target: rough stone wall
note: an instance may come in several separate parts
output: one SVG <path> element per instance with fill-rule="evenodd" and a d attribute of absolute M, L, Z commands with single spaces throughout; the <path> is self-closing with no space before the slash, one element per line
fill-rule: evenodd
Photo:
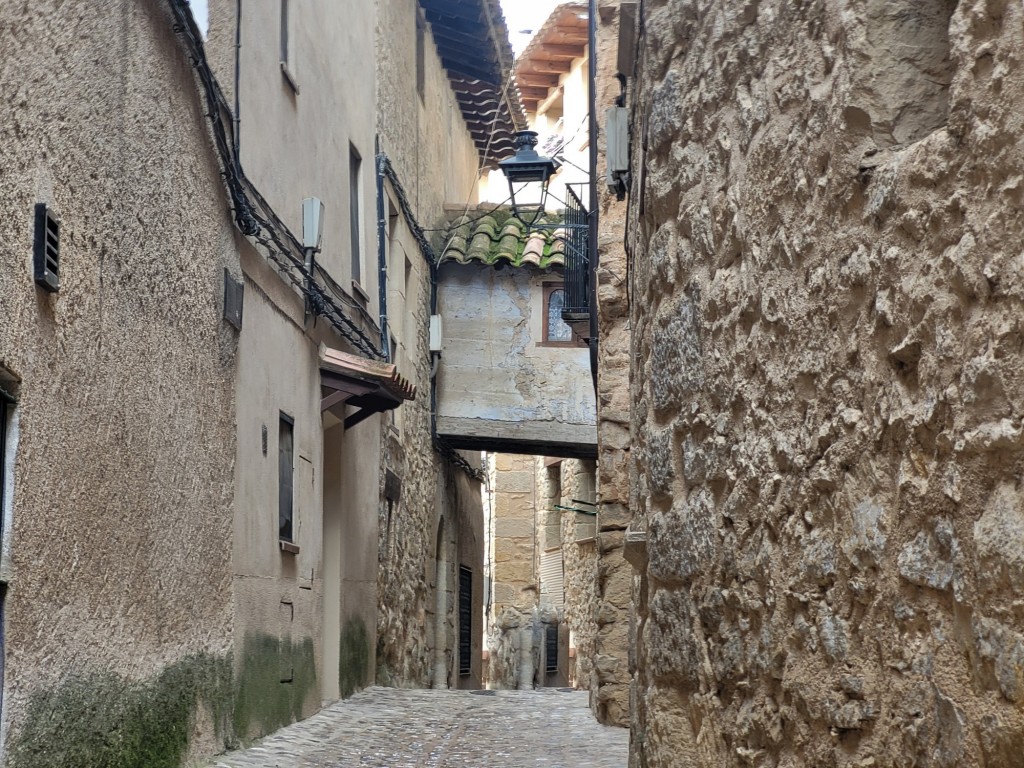
<path fill-rule="evenodd" d="M 490 685 L 495 688 L 516 689 L 527 679 L 531 688 L 535 670 L 539 668 L 539 631 L 535 631 L 537 622 L 539 594 L 539 558 L 536 522 L 535 458 L 531 456 L 514 454 L 495 454 L 494 459 L 494 481 L 493 486 L 494 510 L 493 558 L 491 567 L 492 589 L 492 624 L 488 629 L 488 643 L 490 654 Z"/>
<path fill-rule="evenodd" d="M 1001 0 L 921 0 L 915 3 L 651 0 L 645 2 L 634 132 L 629 241 L 633 259 L 633 399 L 636 435 L 635 527 L 647 530 L 649 562 L 638 597 L 638 677 L 632 766 L 1019 766 L 1023 744 L 1021 575 L 1022 361 L 1021 179 L 1024 174 L 1019 108 L 1024 99 L 1024 7 Z"/>
<path fill-rule="evenodd" d="M 599 214 L 599 240 L 598 301 L 599 323 L 598 421 L 599 536 L 597 544 L 600 554 L 597 581 L 599 627 L 595 641 L 595 652 L 602 660 L 601 674 L 592 681 L 597 715 L 601 722 L 623 726 L 628 725 L 630 668 L 628 659 L 630 608 L 634 574 L 623 557 L 623 532 L 631 517 L 629 503 L 630 419 L 629 384 L 630 346 L 627 287 L 628 272 L 624 241 L 626 205 L 605 187 L 605 141 L 598 142 Z M 597 35 L 597 75 L 596 93 L 600 130 L 604 137 L 604 113 L 621 93 L 616 79 L 619 20 L 619 1 L 600 2 Z"/>
<path fill-rule="evenodd" d="M 576 654 L 570 661 L 570 676 L 576 687 L 596 691 L 596 683 L 594 679 L 595 641 L 598 629 L 597 620 L 598 605 L 597 588 L 597 573 L 598 555 L 596 533 L 596 521 L 595 516 L 565 512 L 560 514 L 559 533 L 562 547 L 565 599 L 564 618 L 572 632 Z M 560 477 L 560 500 L 555 502 L 566 507 L 591 508 L 573 503 L 573 499 L 595 501 L 595 463 L 591 461 L 565 460 L 559 465 Z"/>
<path fill-rule="evenodd" d="M 494 558 L 493 575 L 493 595 L 494 615 L 499 617 L 506 608 L 530 611 L 537 603 L 539 585 L 537 576 L 539 560 L 535 531 L 535 518 L 534 457 L 525 455 L 496 454 Z"/>
<path fill-rule="evenodd" d="M 0 219 L 0 366 L 21 379 L 11 516 L 4 530 L 5 627 L 4 734 L 8 765 L 52 767 L 109 764 L 173 765 L 188 754 L 187 737 L 196 725 L 206 732 L 191 754 L 211 754 L 230 731 L 231 667 L 226 661 L 232 635 L 231 532 L 234 455 L 233 382 L 237 334 L 221 320 L 224 267 L 238 274 L 238 256 L 192 66 L 173 30 L 166 2 L 123 2 L 69 5 L 56 2 L 0 5 L 0 51 L 0 81 L 10 98 L 0 119 L 0 143 L 4 148 L 0 185 L 4 214 Z M 56 295 L 37 290 L 32 281 L 33 205 L 50 202 L 61 218 L 61 289 Z M 193 719 L 200 702 L 211 718 Z"/>
<path fill-rule="evenodd" d="M 482 595 L 483 574 L 482 513 L 480 498 L 462 488 L 465 477 L 456 477 L 434 451 L 431 436 L 431 360 L 428 350 L 428 324 L 431 311 L 431 273 L 404 219 L 399 215 L 394 239 L 389 242 L 389 320 L 397 340 L 399 371 L 418 386 L 417 400 L 401 405 L 402 414 L 384 424 L 379 540 L 377 679 L 382 684 L 427 685 L 431 680 L 435 646 L 436 537 L 440 527 L 447 534 L 449 607 L 454 612 L 459 559 L 468 556 L 462 538 L 479 531 L 473 567 L 477 586 Z M 440 227 L 446 203 L 468 201 L 475 194 L 476 152 L 427 29 L 424 98 L 417 93 L 415 62 L 415 22 L 418 3 L 413 0 L 376 0 L 377 128 L 381 149 L 390 158 L 421 227 Z M 389 505 L 382 480 L 387 469 L 402 480 L 401 500 Z M 403 277 L 405 258 L 412 268 L 407 289 Z"/>
<path fill-rule="evenodd" d="M 417 264 L 415 275 L 419 286 L 418 297 L 400 306 L 392 303 L 391 314 L 404 310 L 406 322 L 415 325 L 413 332 L 405 335 L 415 346 L 406 352 L 402 374 L 418 383 L 417 399 L 402 405 L 400 428 L 395 426 L 395 417 L 387 418 L 382 429 L 382 454 L 378 557 L 379 561 L 377 649 L 377 679 L 379 683 L 426 685 L 429 681 L 431 660 L 430 623 L 434 608 L 431 587 L 434 577 L 435 540 L 438 528 L 438 479 L 442 465 L 432 447 L 430 413 L 430 365 L 426 338 L 429 313 L 429 270 Z M 398 500 L 387 500 L 384 484 L 388 470 L 401 480 L 401 490 Z M 411 237 L 403 236 L 401 241 L 411 260 L 421 258 Z"/>

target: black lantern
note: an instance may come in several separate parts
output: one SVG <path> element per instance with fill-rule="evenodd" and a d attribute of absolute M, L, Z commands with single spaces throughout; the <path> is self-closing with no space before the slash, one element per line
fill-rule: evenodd
<path fill-rule="evenodd" d="M 498 165 L 508 180 L 510 191 L 513 215 L 529 228 L 533 227 L 544 213 L 549 181 L 557 170 L 555 162 L 550 158 L 539 155 L 535 148 L 538 142 L 537 131 L 518 131 L 514 141 L 516 149 L 515 156 L 502 161 Z M 539 202 L 527 202 L 534 196 L 526 193 L 527 185 L 540 182 Z"/>

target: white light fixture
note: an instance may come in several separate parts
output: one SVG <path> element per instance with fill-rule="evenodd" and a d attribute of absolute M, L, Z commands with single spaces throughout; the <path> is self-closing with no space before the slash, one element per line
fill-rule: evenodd
<path fill-rule="evenodd" d="M 323 229 L 324 205 L 320 199 L 315 197 L 303 199 L 302 206 L 302 220 L 303 226 L 302 231 L 304 248 L 319 251 L 321 247 Z"/>

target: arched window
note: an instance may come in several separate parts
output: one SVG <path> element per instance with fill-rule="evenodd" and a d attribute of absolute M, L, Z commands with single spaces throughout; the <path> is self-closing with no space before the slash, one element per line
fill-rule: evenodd
<path fill-rule="evenodd" d="M 565 305 L 565 291 L 562 283 L 544 283 L 544 318 L 543 343 L 550 344 L 573 344 L 573 335 L 571 327 L 562 319 L 562 311 Z"/>

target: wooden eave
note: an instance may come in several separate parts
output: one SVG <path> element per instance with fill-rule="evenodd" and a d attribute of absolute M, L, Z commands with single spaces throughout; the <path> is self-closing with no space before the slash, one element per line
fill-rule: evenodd
<path fill-rule="evenodd" d="M 536 111 L 540 103 L 548 98 L 550 90 L 559 86 L 560 77 L 570 71 L 573 61 L 587 56 L 588 32 L 588 21 L 579 15 L 587 13 L 587 6 L 579 3 L 568 3 L 556 8 L 516 62 L 516 79 L 524 107 L 530 112 Z"/>
<path fill-rule="evenodd" d="M 518 128 L 527 124 L 517 89 L 509 83 L 513 57 L 499 0 L 419 0 L 440 58 L 470 134 L 476 146 L 483 165 L 492 166 L 514 150 L 514 136 Z"/>
<path fill-rule="evenodd" d="M 371 360 L 322 346 L 320 353 L 321 412 L 329 412 L 343 422 L 345 429 L 350 429 L 373 414 L 392 410 L 405 401 L 415 399 L 416 387 L 399 374 L 395 365 Z M 351 414 L 346 413 L 347 406 L 357 407 L 357 411 Z"/>

